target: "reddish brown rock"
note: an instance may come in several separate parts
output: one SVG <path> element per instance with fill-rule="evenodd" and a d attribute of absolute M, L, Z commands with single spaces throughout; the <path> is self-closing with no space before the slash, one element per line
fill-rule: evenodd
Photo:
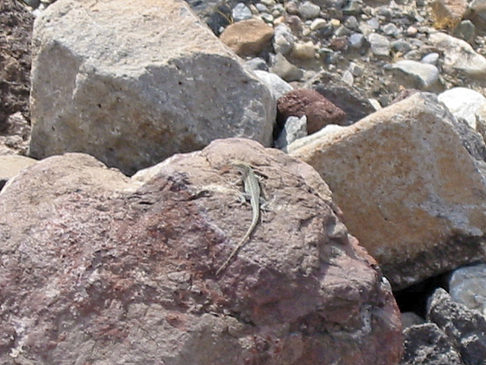
<path fill-rule="evenodd" d="M 274 33 L 273 29 L 260 19 L 248 19 L 231 24 L 227 27 L 220 36 L 220 40 L 233 50 L 237 54 L 242 57 L 258 55 L 265 47 L 269 45 Z"/>
<path fill-rule="evenodd" d="M 31 35 L 34 18 L 18 1 L 12 0 L 2 0 L 0 3 L 0 107 L 0 132 L 3 128 L 8 116 L 16 112 L 21 111 L 23 115 L 28 117 L 28 113 L 30 81 L 30 75 L 31 55 L 30 51 Z"/>
<path fill-rule="evenodd" d="M 327 186 L 313 169 L 275 149 L 265 149 L 256 142 L 238 139 L 216 141 L 200 152 L 175 156 L 152 168 L 139 172 L 130 179 L 115 170 L 109 169 L 88 155 L 72 154 L 48 158 L 23 171 L 1 192 L 0 205 L 0 364 L 188 364 L 211 365 L 245 364 L 264 365 L 367 365 L 390 365 L 398 363 L 402 345 L 399 314 L 389 286 L 374 261 L 348 232 L 341 222 Z M 246 230 L 251 219 L 251 208 L 238 202 L 241 187 L 233 185 L 239 174 L 228 163 L 235 159 L 248 161 L 263 175 L 262 185 L 268 198 L 268 209 L 251 238 L 220 276 L 214 275 Z"/>
<path fill-rule="evenodd" d="M 307 129 L 309 134 L 316 132 L 328 124 L 336 124 L 340 125 L 346 123 L 346 113 L 315 90 L 309 89 L 296 89 L 279 98 L 277 102 L 278 116 L 278 122 L 282 125 L 289 116 L 296 116 L 300 118 L 305 114 L 307 118 Z"/>

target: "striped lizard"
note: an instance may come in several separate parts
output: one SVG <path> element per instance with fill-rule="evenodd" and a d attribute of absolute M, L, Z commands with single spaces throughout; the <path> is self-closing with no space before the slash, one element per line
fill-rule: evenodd
<path fill-rule="evenodd" d="M 252 210 L 252 221 L 245 235 L 241 239 L 224 263 L 219 268 L 216 273 L 217 276 L 225 269 L 233 258 L 249 238 L 255 229 L 260 218 L 260 212 L 261 208 L 260 204 L 261 192 L 260 183 L 251 166 L 242 162 L 239 162 L 232 164 L 239 169 L 241 174 L 245 192 L 249 197 Z"/>

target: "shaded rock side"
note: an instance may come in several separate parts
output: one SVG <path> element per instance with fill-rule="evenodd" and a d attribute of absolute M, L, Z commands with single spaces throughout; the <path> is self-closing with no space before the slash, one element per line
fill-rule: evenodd
<path fill-rule="evenodd" d="M 288 148 L 292 155 L 312 165 L 330 186 L 336 202 L 343 211 L 347 227 L 377 260 L 395 289 L 400 289 L 429 277 L 484 257 L 484 230 L 486 226 L 486 190 L 484 178 L 479 168 L 482 163 L 469 154 L 465 147 L 469 144 L 455 131 L 463 127 L 456 126 L 457 122 L 432 94 L 419 93 L 381 110 L 351 126 L 339 128 L 307 143 L 303 138 L 295 149 L 291 144 Z"/>
<path fill-rule="evenodd" d="M 28 117 L 29 113 L 28 108 L 28 104 L 30 84 L 30 74 L 31 56 L 30 51 L 31 35 L 34 18 L 20 3 L 14 0 L 3 0 L 0 4 L 0 112 L 0 133 L 4 128 L 8 116 L 20 111 L 24 116 Z"/>
<path fill-rule="evenodd" d="M 130 179 L 84 154 L 69 154 L 48 158 L 21 172 L 0 194 L 0 316 L 0 363 L 54 364 L 59 363 L 202 365 L 255 364 L 353 364 L 398 364 L 402 345 L 399 313 L 389 287 L 373 260 L 348 232 L 339 219 L 327 186 L 310 166 L 247 139 L 216 140 L 201 152 L 175 156 L 152 168 L 141 171 Z M 216 278 L 215 273 L 245 232 L 251 220 L 251 207 L 239 203 L 238 173 L 228 163 L 235 159 L 250 162 L 263 177 L 262 186 L 269 200 L 268 209 L 251 238 L 221 275 Z"/>
<path fill-rule="evenodd" d="M 53 4 L 36 20 L 34 30 L 31 108 L 33 123 L 30 155 L 40 158 L 69 151 L 89 153 L 110 166 L 114 166 L 129 174 L 158 162 L 175 153 L 197 150 L 216 138 L 242 136 L 257 140 L 267 145 L 271 143 L 273 124 L 275 120 L 275 106 L 270 92 L 262 82 L 243 68 L 241 60 L 224 46 L 181 0 L 153 1 L 126 1 L 122 7 L 115 0 L 99 2 L 67 0 Z"/>

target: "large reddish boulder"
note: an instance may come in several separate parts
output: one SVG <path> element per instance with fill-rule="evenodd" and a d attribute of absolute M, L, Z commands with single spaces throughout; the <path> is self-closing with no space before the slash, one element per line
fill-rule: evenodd
<path fill-rule="evenodd" d="M 266 149 L 250 140 L 232 139 L 216 141 L 200 152 L 175 156 L 152 168 L 139 172 L 130 179 L 87 155 L 73 154 L 48 158 L 23 171 L 6 185 L 0 196 L 0 363 L 71 364 L 184 364 L 217 365 L 239 364 L 298 365 L 336 364 L 345 365 L 367 364 L 386 365 L 398 364 L 402 346 L 399 312 L 389 286 L 374 261 L 347 231 L 326 185 L 312 168 L 275 149 Z M 251 238 L 221 275 L 215 275 L 251 222 L 251 208 L 238 202 L 241 187 L 234 185 L 239 173 L 229 164 L 235 160 L 247 161 L 262 175 L 262 187 L 268 199 L 268 207 Z"/>

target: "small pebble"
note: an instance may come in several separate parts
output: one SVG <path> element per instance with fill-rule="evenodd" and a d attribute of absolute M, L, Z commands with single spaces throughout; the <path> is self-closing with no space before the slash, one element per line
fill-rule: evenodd
<path fill-rule="evenodd" d="M 422 63 L 425 63 L 433 65 L 437 65 L 437 63 L 439 58 L 439 54 L 435 52 L 431 53 L 430 53 L 424 56 L 421 60 Z"/>
<path fill-rule="evenodd" d="M 349 46 L 355 49 L 358 49 L 362 47 L 364 43 L 365 38 L 363 34 L 359 33 L 352 33 L 348 38 Z"/>
<path fill-rule="evenodd" d="M 338 19 L 333 18 L 333 19 L 330 20 L 330 24 L 335 28 L 337 28 L 341 25 L 341 21 Z"/>
<path fill-rule="evenodd" d="M 415 27 L 411 26 L 409 27 L 408 27 L 406 32 L 407 36 L 412 37 L 416 36 L 418 32 L 418 29 Z"/>
<path fill-rule="evenodd" d="M 260 17 L 264 22 L 268 23 L 272 23 L 274 19 L 274 18 L 271 14 L 265 13 L 264 13 L 260 15 Z"/>
<path fill-rule="evenodd" d="M 314 31 L 325 27 L 327 23 L 326 20 L 325 20 L 321 18 L 317 18 L 313 20 L 310 26 L 310 29 Z"/>
<path fill-rule="evenodd" d="M 319 16 L 320 12 L 320 7 L 317 5 L 309 1 L 304 1 L 298 8 L 299 14 L 305 19 L 313 19 Z"/>
<path fill-rule="evenodd" d="M 368 26 L 370 26 L 372 29 L 377 30 L 379 27 L 380 26 L 378 18 L 374 17 L 373 17 L 366 22 Z"/>
<path fill-rule="evenodd" d="M 343 73 L 342 77 L 342 81 L 348 85 L 349 86 L 353 86 L 354 80 L 354 78 L 351 72 L 347 70 Z"/>
<path fill-rule="evenodd" d="M 400 34 L 400 30 L 396 27 L 396 25 L 392 23 L 389 23 L 385 25 L 382 27 L 384 33 L 389 36 L 397 36 Z"/>
<path fill-rule="evenodd" d="M 353 62 L 351 62 L 348 68 L 348 69 L 352 74 L 354 76 L 358 77 L 362 75 L 363 73 L 363 68 Z"/>
<path fill-rule="evenodd" d="M 276 5 L 276 4 L 275 0 L 260 0 L 260 2 L 268 7 L 270 7 Z"/>
<path fill-rule="evenodd" d="M 261 3 L 258 3 L 254 5 L 257 10 L 261 13 L 268 13 L 269 11 L 266 5 L 265 5 Z"/>
<path fill-rule="evenodd" d="M 359 29 L 359 24 L 355 16 L 349 16 L 344 23 L 344 24 L 347 28 L 355 30 Z"/>
<path fill-rule="evenodd" d="M 243 3 L 238 3 L 232 10 L 232 17 L 235 22 L 237 22 L 243 20 L 252 18 L 252 13 L 249 7 L 248 7 Z"/>
<path fill-rule="evenodd" d="M 303 59 L 311 59 L 315 57 L 316 50 L 315 47 L 312 42 L 307 42 L 305 43 L 295 43 L 292 52 L 292 56 L 296 58 Z"/>

